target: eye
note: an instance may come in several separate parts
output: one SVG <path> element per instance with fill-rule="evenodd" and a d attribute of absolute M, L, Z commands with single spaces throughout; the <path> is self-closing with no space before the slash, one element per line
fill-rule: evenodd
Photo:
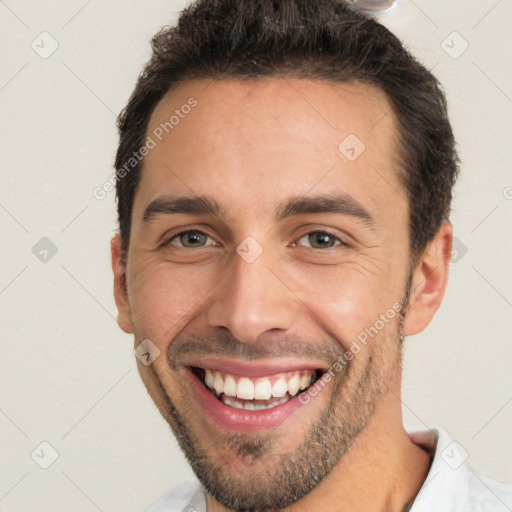
<path fill-rule="evenodd" d="M 323 231 L 313 231 L 306 234 L 299 238 L 296 243 L 300 243 L 300 245 L 304 245 L 307 247 L 315 249 L 328 249 L 333 247 L 337 245 L 346 245 L 340 238 L 327 232 Z"/>
<path fill-rule="evenodd" d="M 200 248 L 212 245 L 216 242 L 208 235 L 198 230 L 187 230 L 181 232 L 174 235 L 163 243 L 161 247 L 165 247 L 172 245 L 182 248 Z"/>

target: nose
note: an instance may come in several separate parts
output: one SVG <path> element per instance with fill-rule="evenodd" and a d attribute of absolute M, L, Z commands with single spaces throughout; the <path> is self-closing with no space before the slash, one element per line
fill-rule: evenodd
<path fill-rule="evenodd" d="M 217 285 L 213 291 L 213 298 L 208 311 L 208 322 L 211 327 L 223 327 L 229 329 L 239 342 L 248 344 L 254 342 L 264 333 L 271 330 L 277 329 L 286 331 L 292 327 L 299 313 L 300 307 L 300 302 L 290 289 L 289 285 L 279 272 L 272 270 L 264 251 L 255 261 L 249 263 L 237 254 L 233 255 L 233 263 L 231 269 Z"/>

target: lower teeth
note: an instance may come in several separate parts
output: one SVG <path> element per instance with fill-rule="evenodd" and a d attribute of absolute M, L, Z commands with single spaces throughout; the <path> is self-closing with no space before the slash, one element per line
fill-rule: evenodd
<path fill-rule="evenodd" d="M 253 410 L 260 410 L 269 409 L 275 407 L 284 403 L 291 399 L 289 396 L 277 399 L 267 404 L 263 404 L 259 403 L 257 404 L 249 402 L 244 403 L 231 399 L 224 395 L 223 394 L 220 398 L 223 403 L 231 407 L 240 409 Z"/>

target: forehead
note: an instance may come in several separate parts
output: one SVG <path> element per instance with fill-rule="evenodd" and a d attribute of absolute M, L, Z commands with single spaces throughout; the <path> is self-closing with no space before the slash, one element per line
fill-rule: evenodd
<path fill-rule="evenodd" d="M 401 186 L 398 179 L 396 151 L 397 129 L 395 119 L 385 94 L 376 87 L 360 84 L 338 84 L 315 80 L 291 78 L 274 78 L 253 80 L 200 80 L 183 83 L 165 96 L 152 113 L 146 133 L 155 144 L 144 159 L 142 176 L 134 207 L 134 214 L 161 193 L 217 196 L 220 202 L 229 201 L 234 210 L 241 209 L 258 214 L 281 202 L 283 197 L 304 195 L 313 189 L 317 192 L 345 192 L 362 199 L 378 210 L 391 207 Z"/>

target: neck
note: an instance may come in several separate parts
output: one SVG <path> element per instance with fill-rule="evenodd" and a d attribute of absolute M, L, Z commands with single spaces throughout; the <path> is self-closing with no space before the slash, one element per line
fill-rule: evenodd
<path fill-rule="evenodd" d="M 302 499 L 296 508 L 292 506 L 286 511 L 295 512 L 306 509 L 316 503 L 315 509 L 320 509 L 326 512 L 346 512 L 356 510 L 363 512 L 402 512 L 415 497 L 426 479 L 430 465 L 430 455 L 411 441 L 401 422 L 392 421 L 375 413 L 370 423 L 360 433 L 347 453 L 342 457 L 337 465 L 318 487 Z"/>
<path fill-rule="evenodd" d="M 337 465 L 312 491 L 297 502 L 282 510 L 284 512 L 298 512 L 306 510 L 321 510 L 325 512 L 347 512 L 355 510 L 363 512 L 402 512 L 418 493 L 428 473 L 430 465 L 430 455 L 411 441 L 402 424 L 400 396 L 392 392 L 388 392 L 379 405 L 368 424 L 359 434 L 348 451 L 343 455 Z M 227 512 L 228 510 L 215 500 L 211 495 L 207 495 L 208 512 Z"/>

